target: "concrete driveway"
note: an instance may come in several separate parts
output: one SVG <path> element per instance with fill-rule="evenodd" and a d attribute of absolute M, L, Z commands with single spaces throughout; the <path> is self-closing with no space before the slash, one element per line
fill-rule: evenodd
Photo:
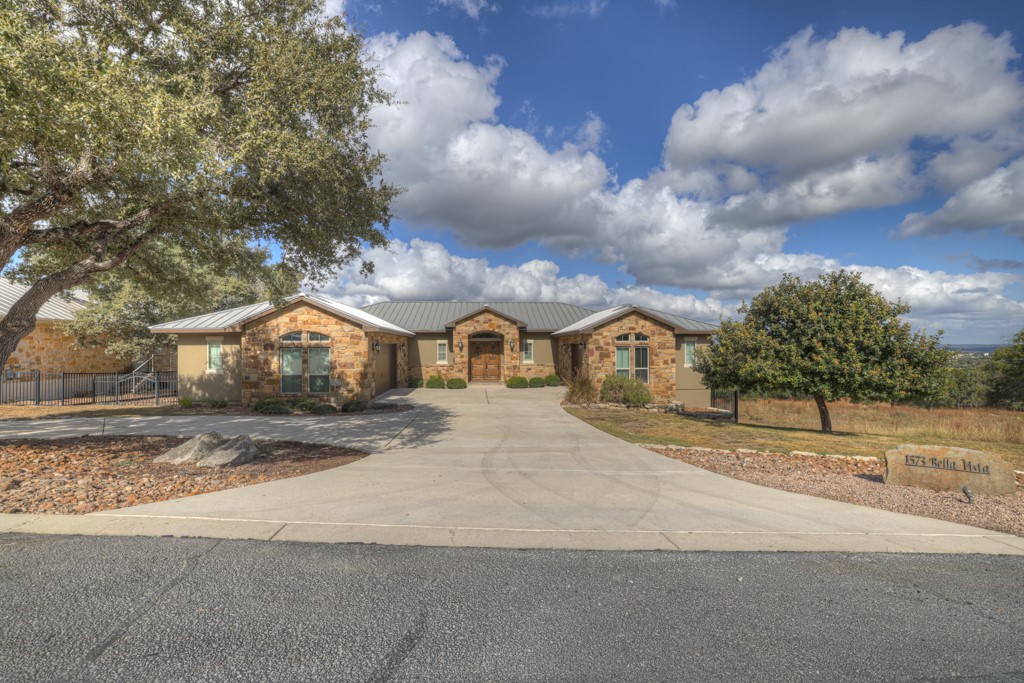
<path fill-rule="evenodd" d="M 71 522 L 87 533 L 187 535 L 291 540 L 506 547 L 693 550 L 807 550 L 1024 553 L 1024 539 L 951 523 L 887 512 L 770 489 L 716 475 L 620 441 L 572 417 L 560 408 L 561 389 L 510 390 L 499 386 L 475 386 L 465 390 L 398 390 L 388 400 L 414 404 L 413 411 L 355 418 L 108 418 L 106 433 L 192 434 L 205 430 L 352 445 L 374 453 L 355 464 L 302 477 L 76 518 Z M 98 430 L 98 419 L 21 422 L 21 435 L 52 436 Z M 16 531 L 56 531 L 68 518 L 27 519 Z M 9 436 L 12 423 L 1 423 L 0 436 Z"/>

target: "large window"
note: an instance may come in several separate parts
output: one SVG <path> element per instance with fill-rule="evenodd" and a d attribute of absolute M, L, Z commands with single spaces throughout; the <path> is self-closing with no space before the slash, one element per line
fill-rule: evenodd
<path fill-rule="evenodd" d="M 524 340 L 522 352 L 523 352 L 523 363 L 534 363 L 534 340 Z"/>
<path fill-rule="evenodd" d="M 692 340 L 686 340 L 684 343 L 684 366 L 688 367 L 692 366 L 695 360 L 695 352 L 696 342 Z"/>
<path fill-rule="evenodd" d="M 634 349 L 634 378 L 645 383 L 648 382 L 649 347 L 645 346 L 636 346 Z"/>
<path fill-rule="evenodd" d="M 616 347 L 616 376 L 629 377 L 630 375 L 630 351 L 629 347 Z"/>
<path fill-rule="evenodd" d="M 328 393 L 329 389 L 329 377 L 330 373 L 329 352 L 329 348 L 325 347 L 308 348 L 308 371 L 309 393 Z"/>
<path fill-rule="evenodd" d="M 281 348 L 282 388 L 282 393 L 302 393 L 302 348 Z"/>
<path fill-rule="evenodd" d="M 222 338 L 207 338 L 207 370 L 210 372 L 221 372 L 223 368 Z"/>
<path fill-rule="evenodd" d="M 437 364 L 448 364 L 448 345 L 447 341 L 438 341 L 437 344 Z"/>

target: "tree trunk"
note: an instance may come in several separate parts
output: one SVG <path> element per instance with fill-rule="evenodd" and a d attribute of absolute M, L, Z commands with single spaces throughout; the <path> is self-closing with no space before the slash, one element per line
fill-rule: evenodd
<path fill-rule="evenodd" d="M 833 430 L 829 412 L 827 404 L 823 396 L 817 395 L 814 397 L 819 413 L 821 424 L 821 430 L 823 433 L 832 434 Z"/>

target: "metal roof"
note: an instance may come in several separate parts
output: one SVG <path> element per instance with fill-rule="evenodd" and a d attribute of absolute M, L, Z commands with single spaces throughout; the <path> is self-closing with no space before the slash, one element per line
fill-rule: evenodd
<path fill-rule="evenodd" d="M 593 314 L 594 310 L 558 302 L 473 302 L 451 301 L 389 301 L 366 305 L 362 310 L 391 322 L 413 332 L 436 333 L 445 331 L 447 325 L 481 309 L 489 308 L 516 321 L 525 323 L 528 332 L 552 332 Z"/>
<path fill-rule="evenodd" d="M 70 298 L 70 294 L 61 294 L 53 297 L 43 304 L 36 316 L 36 320 L 72 320 L 76 312 L 83 308 L 83 302 Z M 28 291 L 29 287 L 18 283 L 13 283 L 5 278 L 0 277 L 0 317 L 6 316 L 11 307 Z"/>
<path fill-rule="evenodd" d="M 586 334 L 592 333 L 596 327 L 629 313 L 636 311 L 674 327 L 677 334 L 688 332 L 711 333 L 718 329 L 716 325 L 640 306 L 629 304 L 624 304 L 600 311 L 580 320 L 553 333 L 555 335 L 577 334 L 581 333 Z"/>
<path fill-rule="evenodd" d="M 223 310 L 179 320 L 151 326 L 147 329 L 154 333 L 188 333 L 240 331 L 242 324 L 278 309 L 268 301 L 236 308 Z M 316 305 L 351 321 L 358 323 L 367 331 L 379 331 L 406 336 L 413 336 L 412 333 L 383 319 L 359 309 L 319 295 L 299 294 L 284 298 L 285 306 L 299 300 Z"/>

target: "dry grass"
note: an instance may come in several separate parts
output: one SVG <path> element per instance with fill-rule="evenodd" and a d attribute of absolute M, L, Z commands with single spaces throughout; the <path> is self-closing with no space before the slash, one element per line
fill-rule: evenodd
<path fill-rule="evenodd" d="M 705 419 L 637 410 L 615 410 L 569 407 L 569 412 L 602 430 L 630 442 L 680 445 L 735 450 L 740 448 L 787 453 L 794 450 L 820 453 L 882 457 L 885 451 L 904 443 L 919 443 L 965 447 L 989 452 L 1005 457 L 1017 470 L 1024 470 L 1024 443 L 1021 438 L 1024 414 L 990 409 L 932 411 L 883 405 L 865 406 L 843 403 L 832 406 L 834 435 L 822 434 L 814 402 L 764 400 L 741 402 L 739 425 L 723 420 Z"/>

